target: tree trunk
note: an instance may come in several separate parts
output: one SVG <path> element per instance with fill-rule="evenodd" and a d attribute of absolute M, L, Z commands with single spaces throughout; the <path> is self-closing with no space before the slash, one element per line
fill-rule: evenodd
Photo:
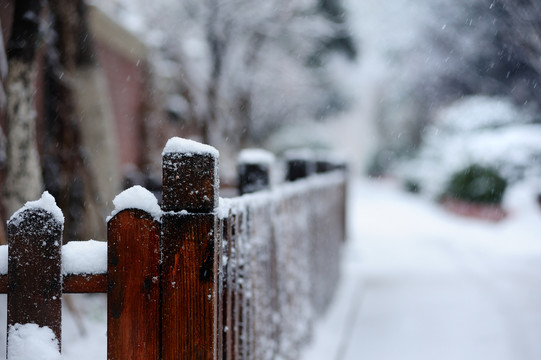
<path fill-rule="evenodd" d="M 61 206 L 66 214 L 66 240 L 78 240 L 92 238 L 105 239 L 105 224 L 103 220 L 110 210 L 107 206 L 120 189 L 120 171 L 117 158 L 118 152 L 114 140 L 116 136 L 112 107 L 109 99 L 105 76 L 95 60 L 86 18 L 86 6 L 84 1 L 50 0 L 50 6 L 54 19 L 58 42 L 54 44 L 57 52 L 50 53 L 49 84 L 49 124 L 54 131 L 49 134 L 50 140 L 46 151 L 62 175 L 62 183 L 56 183 L 54 170 L 47 178 L 46 185 L 56 188 L 61 199 Z M 54 64 L 55 54 L 58 54 L 58 62 Z"/>
<path fill-rule="evenodd" d="M 42 191 L 42 182 L 41 169 L 37 150 L 36 133 L 36 112 L 34 103 L 35 83 L 35 77 L 34 60 L 36 51 L 39 28 L 39 19 L 41 11 L 41 0 L 18 0 L 15 5 L 11 36 L 7 46 L 8 65 L 9 69 L 6 85 L 6 118 L 7 138 L 6 161 L 7 165 L 4 186 L 4 204 L 8 216 L 22 206 L 26 201 L 37 199 Z"/>

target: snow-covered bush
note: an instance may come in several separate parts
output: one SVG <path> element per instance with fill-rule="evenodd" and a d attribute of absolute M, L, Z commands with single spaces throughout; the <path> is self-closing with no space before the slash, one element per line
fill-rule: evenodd
<path fill-rule="evenodd" d="M 435 119 L 434 124 L 425 129 L 422 143 L 417 153 L 411 159 L 395 164 L 394 173 L 408 184 L 413 184 L 422 192 L 433 197 L 441 195 L 454 174 L 474 164 L 494 169 L 510 184 L 541 173 L 541 141 L 541 125 L 535 123 L 531 113 L 514 105 L 507 99 L 481 96 L 471 96 L 456 102 L 439 112 Z"/>
<path fill-rule="evenodd" d="M 481 166 L 474 164 L 453 174 L 442 195 L 443 198 L 451 198 L 474 203 L 489 204 L 501 204 L 505 190 L 507 186 L 507 181 L 499 175 L 497 171 L 491 168 Z"/>

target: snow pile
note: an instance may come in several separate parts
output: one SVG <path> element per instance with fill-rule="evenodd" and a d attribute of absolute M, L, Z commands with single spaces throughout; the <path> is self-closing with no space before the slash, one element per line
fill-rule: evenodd
<path fill-rule="evenodd" d="M 32 209 L 41 209 L 51 214 L 58 223 L 62 225 L 64 224 L 64 217 L 60 208 L 58 207 L 54 198 L 49 192 L 45 191 L 39 200 L 26 202 L 24 206 L 14 213 L 8 221 L 16 226 L 17 226 L 22 219 L 21 214 L 27 210 Z"/>
<path fill-rule="evenodd" d="M 177 137 L 173 137 L 167 141 L 162 153 L 162 156 L 171 153 L 182 153 L 189 156 L 194 154 L 201 155 L 207 154 L 218 159 L 219 153 L 217 149 L 209 145 L 204 144 L 191 140 Z"/>
<path fill-rule="evenodd" d="M 9 360 L 60 360 L 61 356 L 59 350 L 59 344 L 52 330 L 48 327 L 39 327 L 38 325 L 29 323 L 30 324 L 16 324 L 9 327 L 8 336 L 8 350 Z"/>
<path fill-rule="evenodd" d="M 260 164 L 271 165 L 275 161 L 275 157 L 272 153 L 262 149 L 243 149 L 239 154 L 238 159 L 238 163 L 243 164 Z"/>
<path fill-rule="evenodd" d="M 160 221 L 161 215 L 162 213 L 155 196 L 148 190 L 138 185 L 136 185 L 124 191 L 115 197 L 113 201 L 115 208 L 107 220 L 108 221 L 114 216 L 123 210 L 130 209 L 139 209 L 148 212 L 156 221 Z"/>
<path fill-rule="evenodd" d="M 107 243 L 100 241 L 91 240 L 87 241 L 72 241 L 62 247 L 62 271 L 64 275 L 73 274 L 103 274 L 107 272 Z"/>

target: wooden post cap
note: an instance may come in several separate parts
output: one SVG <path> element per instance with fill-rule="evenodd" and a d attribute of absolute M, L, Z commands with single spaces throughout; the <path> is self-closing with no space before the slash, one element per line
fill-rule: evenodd
<path fill-rule="evenodd" d="M 175 137 L 168 141 L 163 151 L 163 199 L 162 210 L 167 211 L 180 211 L 184 210 L 195 213 L 210 213 L 218 206 L 218 192 L 219 180 L 217 171 L 219 154 L 215 148 L 190 140 Z"/>

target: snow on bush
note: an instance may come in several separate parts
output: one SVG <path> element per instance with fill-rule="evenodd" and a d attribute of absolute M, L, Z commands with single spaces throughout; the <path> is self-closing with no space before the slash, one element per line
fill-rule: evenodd
<path fill-rule="evenodd" d="M 510 101 L 500 98 L 492 98 L 481 96 L 473 96 L 453 104 L 439 113 L 434 124 L 425 130 L 423 141 L 417 154 L 411 159 L 397 164 L 394 170 L 396 174 L 410 185 L 414 185 L 429 196 L 439 196 L 453 174 L 474 164 L 495 169 L 511 184 L 521 180 L 528 176 L 541 176 L 541 168 L 538 160 L 541 156 L 541 126 L 531 123 L 532 117 L 529 113 L 513 105 Z"/>
<path fill-rule="evenodd" d="M 61 356 L 59 349 L 59 343 L 53 331 L 48 327 L 41 327 L 35 324 L 30 323 L 28 324 L 16 324 L 9 327 L 8 334 L 8 360 L 60 360 Z"/>
<path fill-rule="evenodd" d="M 440 111 L 436 118 L 436 126 L 443 131 L 454 132 L 468 132 L 477 130 L 494 128 L 509 125 L 515 125 L 519 123 L 526 123 L 532 121 L 532 116 L 528 113 L 518 108 L 508 100 L 506 98 L 492 97 L 478 95 L 467 97 L 454 103 L 450 106 Z"/>

